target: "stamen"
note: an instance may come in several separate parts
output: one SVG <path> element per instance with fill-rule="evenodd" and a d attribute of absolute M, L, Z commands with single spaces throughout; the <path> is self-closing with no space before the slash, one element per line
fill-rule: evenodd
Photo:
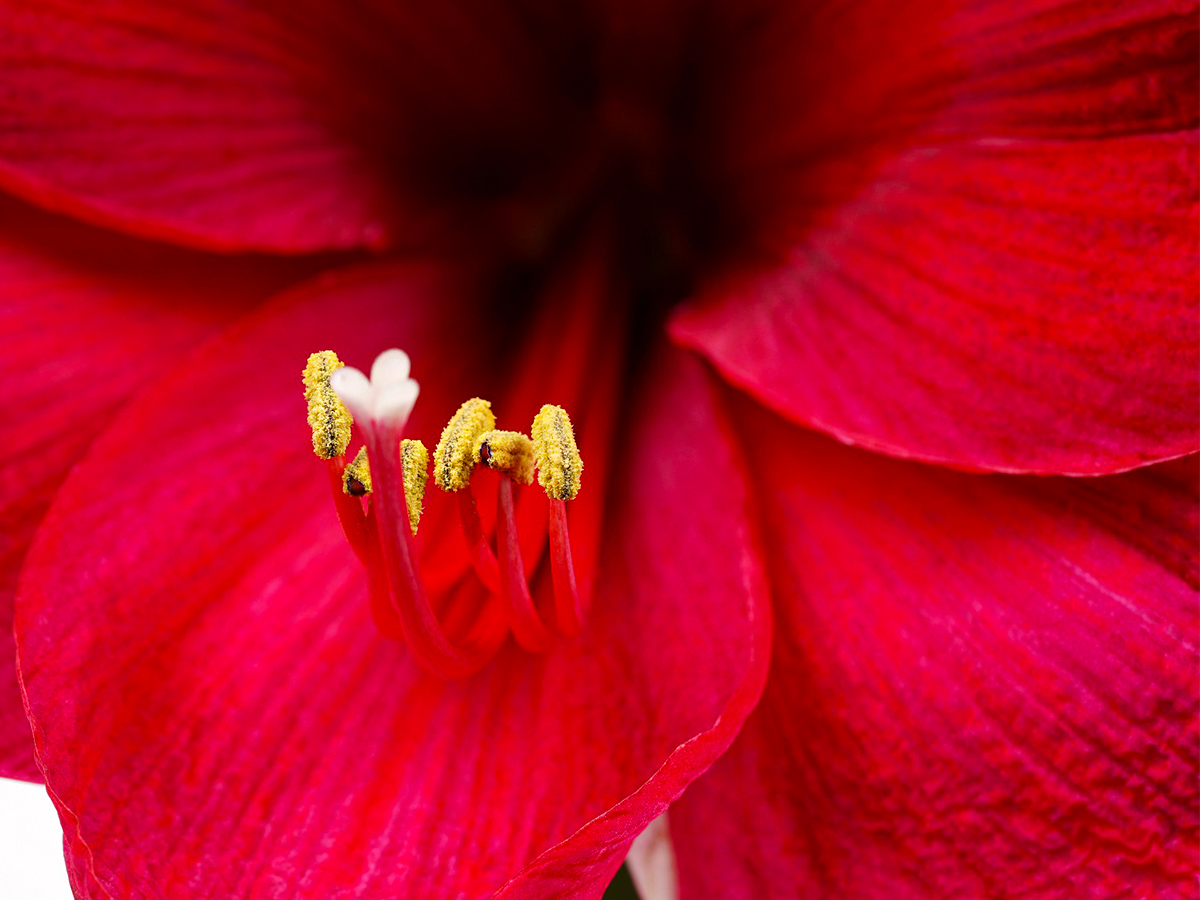
<path fill-rule="evenodd" d="M 479 436 L 495 429 L 495 419 L 488 401 L 473 397 L 461 405 L 444 429 L 435 450 L 434 462 L 435 480 L 439 487 L 448 492 L 459 491 L 468 485 L 476 460 L 476 443 Z"/>
<path fill-rule="evenodd" d="M 429 454 L 423 443 L 419 440 L 403 439 L 401 443 L 402 471 L 403 484 L 410 527 L 413 535 L 417 534 L 418 526 L 423 510 L 423 500 L 428 480 Z"/>
<path fill-rule="evenodd" d="M 499 591 L 499 572 L 496 557 L 485 537 L 476 502 L 470 486 L 470 478 L 478 457 L 476 445 L 480 436 L 493 430 L 496 422 L 489 402 L 478 398 L 472 398 L 461 405 L 444 429 L 434 454 L 434 478 L 439 487 L 446 491 L 459 493 L 459 512 L 473 568 L 481 581 L 489 590 Z"/>
<path fill-rule="evenodd" d="M 583 464 L 577 446 L 569 416 L 561 407 L 548 404 L 543 406 L 535 418 L 532 429 L 534 450 L 539 480 L 549 499 L 549 528 L 551 566 L 555 600 L 556 622 L 559 631 L 570 637 L 576 636 L 582 628 L 582 613 L 567 522 L 565 501 L 574 499 L 579 491 Z"/>
<path fill-rule="evenodd" d="M 502 476 L 499 480 L 497 504 L 497 546 L 501 562 L 501 579 L 502 593 L 510 613 L 510 622 L 514 637 L 521 646 L 531 652 L 543 652 L 549 644 L 549 634 L 542 621 L 531 595 L 525 575 L 523 559 L 519 543 L 511 480 Z"/>
<path fill-rule="evenodd" d="M 371 379 L 349 367 L 337 370 L 330 378 L 331 387 L 353 413 L 364 435 L 372 476 L 371 513 L 368 524 L 373 525 L 374 542 L 368 539 L 365 556 L 371 570 L 372 613 L 384 633 L 394 632 L 397 624 L 414 658 L 426 669 L 445 678 L 462 678 L 480 669 L 494 654 L 507 631 L 497 603 L 486 602 L 459 645 L 451 640 L 436 616 L 416 562 L 416 550 L 411 533 L 417 518 L 409 510 L 409 491 L 417 498 L 423 495 L 423 477 L 427 478 L 427 452 L 414 441 L 405 466 L 402 434 L 419 390 L 415 381 L 408 378 L 408 358 L 400 351 L 389 351 L 376 360 Z M 394 622 L 387 612 L 377 576 L 381 571 L 390 592 L 390 605 L 396 616 Z"/>
<path fill-rule="evenodd" d="M 573 556 L 567 524 L 566 503 L 562 500 L 550 499 L 549 504 L 549 528 L 551 555 L 551 570 L 555 601 L 556 622 L 559 632 L 568 637 L 576 637 L 582 629 L 582 609 L 575 573 Z"/>
<path fill-rule="evenodd" d="M 321 459 L 329 459 L 344 455 L 350 440 L 352 419 L 350 414 L 330 385 L 331 376 L 344 365 L 332 351 L 323 351 L 311 354 L 303 372 L 304 393 L 308 412 L 308 423 L 312 431 L 313 452 Z"/>
<path fill-rule="evenodd" d="M 538 469 L 538 481 L 552 500 L 572 500 L 578 495 L 583 464 L 578 450 L 569 416 L 561 407 L 548 404 L 543 406 L 535 418 L 532 427 L 532 440 L 535 465 Z"/>
<path fill-rule="evenodd" d="M 429 454 L 422 442 L 402 436 L 419 391 L 404 353 L 393 349 L 377 357 L 369 378 L 328 351 L 311 355 L 303 376 L 315 451 L 326 460 L 336 509 L 346 538 L 367 569 L 371 616 L 383 636 L 404 640 L 417 663 L 444 678 L 463 678 L 487 664 L 509 632 L 527 651 L 545 652 L 554 632 L 574 636 L 581 628 L 582 615 L 567 527 L 565 501 L 577 496 L 582 465 L 569 417 L 561 407 L 545 405 L 534 420 L 532 438 L 518 432 L 496 430 L 490 403 L 475 397 L 462 405 L 443 431 L 434 455 L 433 478 L 442 489 L 456 494 L 473 566 L 487 590 L 485 594 L 463 581 L 436 612 L 417 564 L 415 539 L 429 479 Z M 531 485 L 535 468 L 549 499 L 549 536 L 555 617 L 549 628 L 531 594 L 519 538 L 513 484 Z M 481 463 L 499 472 L 495 552 L 483 528 L 470 482 L 474 468 Z M 347 466 L 345 455 L 353 421 L 360 427 L 365 444 Z"/>
<path fill-rule="evenodd" d="M 444 678 L 459 679 L 478 671 L 492 656 L 502 635 L 489 628 L 462 649 L 452 644 L 436 618 L 416 562 L 416 553 L 411 534 L 399 523 L 410 522 L 397 452 L 401 429 L 389 424 L 382 427 L 368 429 L 368 446 L 377 461 L 376 469 L 378 532 L 384 562 L 406 641 L 415 658 L 428 670 Z"/>
<path fill-rule="evenodd" d="M 355 499 L 344 494 L 345 478 L 345 454 L 351 435 L 351 415 L 332 388 L 331 377 L 345 366 L 331 350 L 310 354 L 302 374 L 307 411 L 307 419 L 312 432 L 312 444 L 314 452 L 319 458 L 326 460 L 331 489 L 339 521 L 348 542 L 360 560 L 364 560 L 367 548 L 367 534 L 361 506 Z"/>
<path fill-rule="evenodd" d="M 345 457 L 340 455 L 326 461 L 331 492 L 339 523 L 348 542 L 358 558 L 365 563 L 369 535 L 360 499 L 345 493 Z"/>
<path fill-rule="evenodd" d="M 500 583 L 498 563 L 495 555 L 485 536 L 472 486 L 468 484 L 463 490 L 457 493 L 460 518 L 468 547 L 469 556 L 474 570 L 482 583 L 490 592 L 500 592 Z"/>
<path fill-rule="evenodd" d="M 510 431 L 489 431 L 480 435 L 475 441 L 475 456 L 482 463 L 506 475 L 517 483 L 528 485 L 532 483 L 534 467 L 533 460 L 533 446 L 531 440 L 522 433 Z"/>
<path fill-rule="evenodd" d="M 372 488 L 371 478 L 366 448 L 362 446 L 359 450 L 354 459 L 345 469 L 343 475 L 343 489 L 345 494 L 354 497 L 361 497 L 371 492 Z"/>

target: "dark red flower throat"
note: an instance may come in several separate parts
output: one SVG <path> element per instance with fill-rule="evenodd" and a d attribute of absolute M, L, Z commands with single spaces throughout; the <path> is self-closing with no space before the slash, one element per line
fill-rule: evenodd
<path fill-rule="evenodd" d="M 399 141 L 389 154 L 409 210 L 420 241 L 432 242 L 432 252 L 486 274 L 479 313 L 535 350 L 521 365 L 551 371 L 552 398 L 578 414 L 587 438 L 590 473 L 600 495 L 625 370 L 642 356 L 629 338 L 656 332 L 667 308 L 686 295 L 711 234 L 699 228 L 728 220 L 708 209 L 716 194 L 706 188 L 693 155 L 689 94 L 696 86 L 677 49 L 634 61 L 623 49 L 613 61 L 594 48 L 579 58 L 545 61 L 563 76 L 508 83 L 526 68 L 505 62 L 503 80 L 474 79 L 461 93 L 443 83 L 414 140 Z M 434 486 L 454 497 L 460 534 L 440 533 L 437 541 L 415 541 L 428 475 L 428 451 L 403 433 L 416 388 L 396 357 L 380 356 L 370 380 L 326 354 L 315 354 L 305 372 L 316 453 L 327 461 L 336 508 L 347 539 L 368 571 L 372 614 L 382 635 L 405 641 L 424 668 L 449 679 L 470 675 L 492 658 L 510 632 L 526 651 L 544 652 L 554 637 L 578 634 L 591 590 L 590 561 L 598 552 L 601 501 L 572 512 L 580 564 L 572 555 L 566 504 L 578 492 L 580 457 L 566 412 L 544 405 L 529 436 L 498 430 L 489 403 L 477 398 L 464 403 L 446 428 L 433 456 Z M 524 494 L 535 469 L 549 499 L 536 514 Z M 471 568 L 469 579 L 442 578 L 438 570 L 453 567 L 450 549 Z M 556 367 L 532 358 L 565 346 L 567 355 L 587 356 Z M 362 432 L 363 448 L 353 460 L 347 456 L 351 417 Z M 495 480 L 494 517 L 489 496 L 471 482 L 474 475 Z M 478 105 L 505 115 L 450 115 L 455 108 Z M 536 590 L 544 550 L 549 561 L 545 591 Z M 413 384 L 410 401 L 391 396 L 405 384 Z M 570 347 L 563 334 L 587 336 Z"/>
<path fill-rule="evenodd" d="M 437 40 L 379 60 L 339 61 L 338 66 L 374 72 L 371 83 L 379 86 L 366 134 L 355 124 L 354 145 L 366 149 L 366 161 L 397 214 L 382 213 L 383 246 L 482 262 L 544 274 L 557 268 L 603 216 L 619 240 L 612 260 L 636 301 L 662 307 L 684 297 L 700 265 L 707 267 L 715 254 L 724 257 L 748 230 L 723 134 L 730 123 L 722 84 L 729 67 L 744 63 L 732 57 L 724 32 L 739 24 L 700 7 L 686 11 L 640 5 L 531 11 L 489 10 L 451 30 L 444 21 Z"/>

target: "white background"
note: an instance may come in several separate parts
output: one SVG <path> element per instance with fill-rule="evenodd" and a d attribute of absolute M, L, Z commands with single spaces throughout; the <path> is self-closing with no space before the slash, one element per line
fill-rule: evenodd
<path fill-rule="evenodd" d="M 7 900 L 71 900 L 62 847 L 62 833 L 58 818 L 43 786 L 0 778 L 0 898 Z"/>

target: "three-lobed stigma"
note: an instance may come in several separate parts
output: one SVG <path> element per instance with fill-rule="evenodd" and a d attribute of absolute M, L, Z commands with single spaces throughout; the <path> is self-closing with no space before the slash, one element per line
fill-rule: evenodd
<path fill-rule="evenodd" d="M 405 641 L 420 665 L 447 679 L 465 677 L 485 665 L 509 633 L 526 649 L 538 653 L 548 648 L 554 632 L 569 637 L 580 633 L 582 612 L 568 533 L 565 502 L 578 495 L 582 465 L 569 417 L 560 406 L 544 405 L 532 424 L 532 438 L 519 432 L 498 430 L 490 402 L 476 396 L 463 403 L 443 430 L 433 456 L 432 480 L 445 492 L 455 494 L 469 561 L 485 591 L 486 601 L 467 615 L 455 611 L 461 591 L 444 598 L 435 611 L 426 589 L 413 542 L 425 505 L 425 491 L 430 477 L 430 453 L 420 441 L 402 436 L 418 394 L 406 353 L 391 349 L 378 356 L 369 376 L 343 364 L 331 350 L 311 355 L 303 373 L 314 452 L 327 462 L 338 520 L 353 550 L 367 568 L 371 615 L 383 636 Z M 513 485 L 531 485 L 535 472 L 548 497 L 547 537 L 550 547 L 554 608 L 550 619 L 533 600 L 524 568 Z M 475 468 L 482 465 L 499 472 L 494 540 L 485 533 L 471 485 Z M 360 431 L 364 444 L 348 464 L 345 459 L 353 425 Z"/>

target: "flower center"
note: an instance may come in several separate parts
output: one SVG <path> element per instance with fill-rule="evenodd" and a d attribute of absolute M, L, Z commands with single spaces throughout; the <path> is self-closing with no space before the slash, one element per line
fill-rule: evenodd
<path fill-rule="evenodd" d="M 530 435 L 497 429 L 490 402 L 476 397 L 464 402 L 442 432 L 433 457 L 433 480 L 439 489 L 457 496 L 466 552 L 483 591 L 465 592 L 462 602 L 436 612 L 417 561 L 415 543 L 429 477 L 429 453 L 421 441 L 405 438 L 403 433 L 419 392 L 406 354 L 393 348 L 379 355 L 368 375 L 344 365 L 331 350 L 311 354 L 303 374 L 314 453 L 326 461 L 335 507 L 346 539 L 367 570 L 372 618 L 384 637 L 405 641 L 419 664 L 443 678 L 462 678 L 480 669 L 494 656 L 509 633 L 529 652 L 545 652 L 556 634 L 573 638 L 582 628 L 582 607 L 567 523 L 566 503 L 578 495 L 582 465 L 570 420 L 563 408 L 545 404 L 534 419 Z M 514 486 L 531 486 L 535 473 L 548 498 L 548 534 L 554 602 L 554 619 L 547 621 L 531 596 L 518 534 Z M 481 522 L 471 478 L 481 464 L 499 472 L 494 550 Z M 354 424 L 364 443 L 349 463 L 345 461 Z"/>

